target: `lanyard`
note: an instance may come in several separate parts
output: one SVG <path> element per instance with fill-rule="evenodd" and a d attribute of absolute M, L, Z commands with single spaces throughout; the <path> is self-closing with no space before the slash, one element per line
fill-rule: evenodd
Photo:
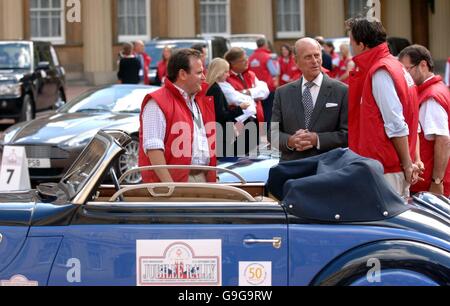
<path fill-rule="evenodd" d="M 192 116 L 194 122 L 198 128 L 199 129 L 201 130 L 203 127 L 202 119 L 200 115 L 199 109 L 195 101 L 190 100 L 189 99 L 190 103 L 187 103 Z M 198 116 L 196 118 L 194 111 L 195 110 Z"/>

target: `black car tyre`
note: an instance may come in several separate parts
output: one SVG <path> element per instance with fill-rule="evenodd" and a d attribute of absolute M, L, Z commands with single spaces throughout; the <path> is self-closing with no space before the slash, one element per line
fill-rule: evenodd
<path fill-rule="evenodd" d="M 116 166 L 118 175 L 120 177 L 127 171 L 138 167 L 139 145 L 139 140 L 137 136 L 133 136 L 131 141 L 126 147 L 125 145 L 126 152 L 122 154 L 119 158 Z M 128 184 L 138 184 L 142 182 L 142 175 L 139 173 L 135 173 L 130 175 L 126 178 L 123 183 Z"/>
<path fill-rule="evenodd" d="M 35 117 L 35 113 L 34 108 L 33 101 L 30 95 L 28 94 L 26 94 L 23 99 L 22 108 L 20 116 L 18 120 L 18 122 L 25 122 L 33 120 Z"/>

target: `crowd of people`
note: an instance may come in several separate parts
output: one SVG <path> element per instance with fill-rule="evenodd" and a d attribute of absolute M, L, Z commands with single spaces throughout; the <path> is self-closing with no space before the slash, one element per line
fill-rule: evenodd
<path fill-rule="evenodd" d="M 450 196 L 450 139 L 449 130 L 450 94 L 441 77 L 434 74 L 434 64 L 430 52 L 423 46 L 415 45 L 408 47 L 396 58 L 390 54 L 385 30 L 380 22 L 354 17 L 347 22 L 351 46 L 343 44 L 338 55 L 333 45 L 325 43 L 321 37 L 299 39 L 294 46 L 282 45 L 279 60 L 275 62 L 265 39 L 257 40 L 258 48 L 249 59 L 242 48 L 231 48 L 223 58 L 214 59 L 206 68 L 207 46 L 194 46 L 190 49 L 166 50 L 158 68 L 164 80 L 162 88 L 147 96 L 142 105 L 140 134 L 141 142 L 139 165 L 181 165 L 216 166 L 218 156 L 245 156 L 257 148 L 262 135 L 267 135 L 271 143 L 277 143 L 281 153 L 281 162 L 311 157 L 338 148 L 349 148 L 362 156 L 377 160 L 384 166 L 386 179 L 399 195 L 408 197 L 410 192 L 429 191 Z M 144 182 L 216 182 L 215 173 L 198 170 L 162 170 L 144 173 Z M 134 62 L 136 67 L 146 61 L 144 57 Z M 130 58 L 128 48 L 123 60 Z M 266 129 L 272 123 L 272 129 Z"/>

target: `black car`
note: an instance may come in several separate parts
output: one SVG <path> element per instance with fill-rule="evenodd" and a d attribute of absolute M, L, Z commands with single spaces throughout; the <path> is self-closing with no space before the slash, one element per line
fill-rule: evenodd
<path fill-rule="evenodd" d="M 19 122 L 28 121 L 34 118 L 37 111 L 59 107 L 66 101 L 65 88 L 65 71 L 60 65 L 57 54 L 53 46 L 47 42 L 25 41 L 0 41 L 0 119 L 9 118 L 14 119 Z"/>
<path fill-rule="evenodd" d="M 196 44 L 202 43 L 206 45 L 208 49 L 208 57 L 205 64 L 208 66 L 212 59 L 219 57 L 223 57 L 227 51 L 231 48 L 230 42 L 227 38 L 214 36 L 212 37 L 190 38 L 169 39 L 171 38 L 165 39 L 159 38 L 151 41 L 145 44 L 145 52 L 151 56 L 152 60 L 149 71 L 149 75 L 150 83 L 156 85 L 160 85 L 160 81 L 157 75 L 157 69 L 158 63 L 162 58 L 163 49 L 167 46 L 173 49 L 189 48 Z"/>

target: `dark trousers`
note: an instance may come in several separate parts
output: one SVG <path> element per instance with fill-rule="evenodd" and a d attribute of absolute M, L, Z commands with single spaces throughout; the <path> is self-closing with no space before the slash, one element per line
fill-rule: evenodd
<path fill-rule="evenodd" d="M 263 104 L 263 109 L 265 121 L 267 124 L 267 132 L 270 133 L 270 126 L 272 114 L 274 98 L 275 96 L 275 92 L 270 92 L 270 94 L 267 99 L 262 102 Z"/>

